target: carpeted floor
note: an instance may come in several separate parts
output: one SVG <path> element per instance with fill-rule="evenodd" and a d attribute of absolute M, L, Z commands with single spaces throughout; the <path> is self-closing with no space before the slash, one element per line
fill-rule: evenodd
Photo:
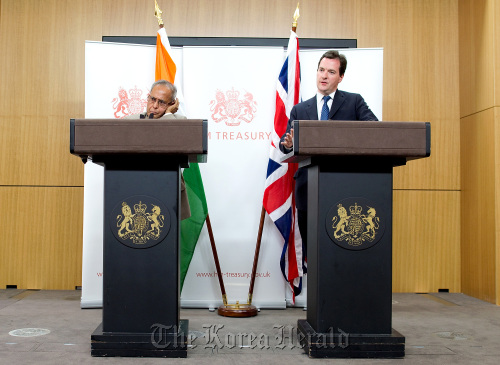
<path fill-rule="evenodd" d="M 500 364 L 500 307 L 462 294 L 441 293 L 437 294 L 426 294 L 394 293 L 393 298 L 393 328 L 406 337 L 406 356 L 402 359 L 310 359 L 300 347 L 295 336 L 297 320 L 306 318 L 306 312 L 300 308 L 289 308 L 285 310 L 263 310 L 254 318 L 232 318 L 222 317 L 205 309 L 181 309 L 181 319 L 189 319 L 189 333 L 191 340 L 186 359 L 92 357 L 90 351 L 90 335 L 102 321 L 101 309 L 80 309 L 80 291 L 42 291 L 7 289 L 0 291 L 0 364 L 162 364 L 166 363 L 199 364 L 311 364 L 327 362 L 337 364 Z"/>

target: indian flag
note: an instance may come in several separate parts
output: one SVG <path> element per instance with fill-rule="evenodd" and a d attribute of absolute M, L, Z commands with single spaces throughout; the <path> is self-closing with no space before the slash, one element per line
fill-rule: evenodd
<path fill-rule="evenodd" d="M 183 174 L 187 192 L 191 213 L 191 217 L 181 221 L 180 236 L 181 234 L 180 251 L 180 288 L 182 289 L 187 272 L 194 253 L 195 248 L 203 226 L 205 222 L 208 212 L 203 183 L 199 167 L 197 163 L 190 163 L 190 167 L 184 170 Z M 177 97 L 179 100 L 179 112 L 186 116 L 181 86 L 175 83 L 176 67 L 175 63 L 171 57 L 171 48 L 165 28 L 161 27 L 158 31 L 157 35 L 156 52 L 155 81 L 162 79 L 166 80 L 174 84 L 177 88 Z"/>

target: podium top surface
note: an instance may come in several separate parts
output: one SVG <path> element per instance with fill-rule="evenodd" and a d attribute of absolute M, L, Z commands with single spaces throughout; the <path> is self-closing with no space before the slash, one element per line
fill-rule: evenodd
<path fill-rule="evenodd" d="M 297 120 L 292 122 L 294 127 L 294 141 L 293 152 L 286 156 L 285 162 L 299 162 L 307 158 L 317 156 L 356 156 L 385 157 L 410 160 L 430 156 L 430 122 L 397 122 L 357 121 L 321 121 Z"/>
<path fill-rule="evenodd" d="M 161 120 L 147 119 L 70 119 L 70 153 L 81 156 L 128 154 L 146 154 L 183 155 L 193 157 L 207 154 L 207 121 L 200 119 L 166 119 Z"/>

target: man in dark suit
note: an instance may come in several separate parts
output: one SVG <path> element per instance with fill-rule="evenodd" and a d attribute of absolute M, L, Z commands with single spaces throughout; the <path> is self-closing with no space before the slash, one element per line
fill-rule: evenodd
<path fill-rule="evenodd" d="M 293 148 L 293 134 L 292 121 L 297 120 L 314 120 L 373 121 L 378 120 L 364 100 L 361 95 L 338 90 L 338 85 L 343 79 L 347 64 L 345 56 L 335 51 L 326 51 L 319 60 L 317 72 L 317 94 L 312 98 L 294 106 L 291 111 L 286 132 L 281 138 L 280 150 L 285 153 L 291 152 Z M 298 222 L 305 250 L 307 245 L 307 170 L 300 167 L 295 175 L 296 204 L 298 215 Z"/>

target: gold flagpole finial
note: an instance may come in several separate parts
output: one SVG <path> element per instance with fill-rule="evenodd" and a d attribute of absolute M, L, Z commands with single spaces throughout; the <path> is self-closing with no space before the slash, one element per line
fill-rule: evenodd
<path fill-rule="evenodd" d="M 299 6 L 300 2 L 298 2 L 297 7 L 294 13 L 293 18 L 292 29 L 295 33 L 297 26 L 297 21 L 300 16 L 299 10 Z"/>
<path fill-rule="evenodd" d="M 155 17 L 157 18 L 159 26 L 162 26 L 164 24 L 161 16 L 162 14 L 162 12 L 158 5 L 157 1 L 155 0 Z"/>

